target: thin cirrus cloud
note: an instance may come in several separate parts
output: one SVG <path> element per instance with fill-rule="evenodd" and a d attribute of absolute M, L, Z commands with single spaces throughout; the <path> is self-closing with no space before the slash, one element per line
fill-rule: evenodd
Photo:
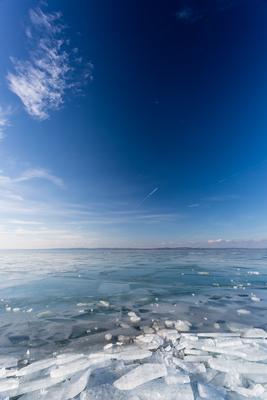
<path fill-rule="evenodd" d="M 4 138 L 5 134 L 5 132 L 6 128 L 10 125 L 9 120 L 9 116 L 11 112 L 11 111 L 10 107 L 4 108 L 1 105 L 0 107 L 0 140 Z"/>
<path fill-rule="evenodd" d="M 193 204 L 189 204 L 188 207 L 191 208 L 196 208 L 200 206 L 200 204 L 198 203 L 191 203 Z"/>
<path fill-rule="evenodd" d="M 6 187 L 11 186 L 18 182 L 22 182 L 27 181 L 34 179 L 43 179 L 49 181 L 55 185 L 61 187 L 65 186 L 63 180 L 59 177 L 51 173 L 49 170 L 41 168 L 33 168 L 24 171 L 17 177 L 12 178 L 12 177 L 1 174 L 0 175 L 0 188 L 2 187 Z"/>
<path fill-rule="evenodd" d="M 37 169 L 30 169 L 23 172 L 20 176 L 15 179 L 16 182 L 21 182 L 30 180 L 35 179 L 42 179 L 47 180 L 56 185 L 56 186 L 63 187 L 64 183 L 62 179 L 50 173 L 48 170 L 40 168 L 35 168 Z"/>
<path fill-rule="evenodd" d="M 189 23 L 194 23 L 205 18 L 213 17 L 222 12 L 240 4 L 241 4 L 241 0 L 207 0 L 203 3 L 193 2 L 190 0 L 185 0 L 181 6 L 176 13 L 177 20 L 182 22 Z"/>
<path fill-rule="evenodd" d="M 29 115 L 39 120 L 44 120 L 48 118 L 50 112 L 58 109 L 63 105 L 67 91 L 78 93 L 87 82 L 92 79 L 92 64 L 88 62 L 84 62 L 82 57 L 78 57 L 78 48 L 70 48 L 69 41 L 65 36 L 65 27 L 62 21 L 62 14 L 57 12 L 51 13 L 46 13 L 38 7 L 29 11 L 30 24 L 26 29 L 26 36 L 31 49 L 28 54 L 28 58 L 24 60 L 18 60 L 12 57 L 11 60 L 14 68 L 13 72 L 8 71 L 7 78 L 8 86 L 11 91 L 18 96 L 23 104 L 26 111 Z"/>
<path fill-rule="evenodd" d="M 201 202 L 197 203 L 193 203 L 188 205 L 187 207 L 190 208 L 195 208 L 200 207 L 203 202 L 206 203 L 220 203 L 224 202 L 231 201 L 239 200 L 240 198 L 239 196 L 232 194 L 226 194 L 224 195 L 207 196 L 207 197 L 201 199 Z"/>

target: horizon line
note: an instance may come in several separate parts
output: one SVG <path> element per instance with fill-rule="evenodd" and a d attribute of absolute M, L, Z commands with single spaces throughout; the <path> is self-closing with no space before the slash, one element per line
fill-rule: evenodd
<path fill-rule="evenodd" d="M 34 248 L 0 248 L 0 251 L 23 251 L 27 250 L 30 251 L 35 251 L 33 250 L 39 251 L 50 250 L 48 251 L 57 250 L 267 250 L 267 247 L 203 247 L 177 246 L 175 247 L 68 247 Z"/>

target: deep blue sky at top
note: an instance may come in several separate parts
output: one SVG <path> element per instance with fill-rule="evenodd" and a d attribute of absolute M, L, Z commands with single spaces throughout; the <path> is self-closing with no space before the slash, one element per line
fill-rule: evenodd
<path fill-rule="evenodd" d="M 1 0 L 0 5 L 0 106 L 5 110 L 10 106 L 4 137 L 0 144 L 0 168 L 4 183 L 2 188 L 1 225 L 7 248 L 14 234 L 19 247 L 43 247 L 57 245 L 89 246 L 104 245 L 120 246 L 197 245 L 266 245 L 267 233 L 267 131 L 267 78 L 267 3 L 263 0 L 198 0 L 170 1 L 104 0 L 48 1 L 47 5 L 31 0 Z M 79 48 L 79 57 L 93 64 L 93 79 L 83 86 L 79 94 L 65 90 L 60 108 L 50 110 L 48 118 L 41 120 L 29 114 L 16 94 L 8 89 L 7 74 L 14 71 L 14 63 L 10 57 L 25 61 L 29 56 L 30 39 L 25 37 L 25 30 L 29 23 L 29 10 L 40 6 L 44 13 L 61 12 L 66 27 L 62 33 L 70 49 Z M 21 197 L 6 213 L 7 193 Z M 36 243 L 31 240 L 40 233 L 40 240 Z M 62 180 L 59 186 L 53 177 Z"/>

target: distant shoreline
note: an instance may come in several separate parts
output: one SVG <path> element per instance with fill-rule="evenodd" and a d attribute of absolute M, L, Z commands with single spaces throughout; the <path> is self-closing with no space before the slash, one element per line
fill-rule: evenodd
<path fill-rule="evenodd" d="M 121 247 L 100 247 L 90 248 L 84 247 L 78 248 L 80 247 L 66 248 L 62 247 L 63 248 L 12 248 L 0 249 L 0 251 L 60 251 L 100 251 L 98 250 L 105 251 L 158 251 L 189 250 L 207 250 L 211 251 L 224 250 L 267 250 L 267 248 L 263 247 L 255 248 L 257 247 L 211 247 L 213 248 L 205 247 L 155 247 L 157 248 L 149 247 L 144 248 L 132 247 L 127 247 L 129 248 L 124 247 L 120 248 Z"/>

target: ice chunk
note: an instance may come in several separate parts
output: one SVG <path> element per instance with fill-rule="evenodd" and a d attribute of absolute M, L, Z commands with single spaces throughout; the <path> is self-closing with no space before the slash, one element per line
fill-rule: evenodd
<path fill-rule="evenodd" d="M 135 341 L 138 346 L 147 348 L 148 350 L 156 349 L 162 345 L 163 345 L 164 342 L 162 338 L 155 334 L 147 334 L 145 335 L 140 335 L 135 338 Z"/>
<path fill-rule="evenodd" d="M 252 301 L 256 302 L 260 302 L 262 300 L 254 294 L 250 294 L 252 295 L 250 297 Z"/>
<path fill-rule="evenodd" d="M 198 349 L 194 349 L 190 348 L 189 349 L 185 349 L 184 352 L 185 355 L 192 355 L 197 356 L 204 355 L 208 355 L 208 353 L 204 351 Z"/>
<path fill-rule="evenodd" d="M 202 375 L 201 377 L 204 382 L 208 383 L 212 381 L 213 382 L 219 374 L 225 375 L 224 374 L 215 370 L 208 368 L 204 374 L 200 374 Z"/>
<path fill-rule="evenodd" d="M 254 383 L 259 383 L 266 384 L 267 382 L 267 374 L 254 374 L 253 372 L 251 373 L 241 375 L 246 379 L 246 380 L 251 381 Z M 239 386 L 241 385 L 237 385 L 235 386 Z"/>
<path fill-rule="evenodd" d="M 201 398 L 202 399 L 215 400 L 224 400 L 226 399 L 225 395 L 225 391 L 222 390 L 220 391 L 216 388 L 206 384 L 198 383 L 197 388 L 198 386 L 198 391 Z"/>
<path fill-rule="evenodd" d="M 221 337 L 223 338 L 217 338 L 215 339 L 215 343 L 216 347 L 221 348 L 238 347 L 243 345 L 242 341 L 239 337 L 235 338 L 227 338 Z"/>
<path fill-rule="evenodd" d="M 112 340 L 112 334 L 108 333 L 106 334 L 105 335 L 105 340 L 109 341 Z"/>
<path fill-rule="evenodd" d="M 243 386 L 243 375 L 238 374 L 238 372 L 233 372 L 229 373 L 218 372 L 212 380 L 212 384 L 216 386 L 224 387 L 229 389 L 234 386 Z M 213 371 L 215 370 L 211 370 L 209 371 Z"/>
<path fill-rule="evenodd" d="M 161 337 L 167 340 L 174 342 L 180 337 L 180 334 L 174 329 L 161 329 L 159 330 L 158 330 L 157 334 Z"/>
<path fill-rule="evenodd" d="M 180 359 L 176 358 L 173 358 L 172 360 L 174 364 L 180 368 L 181 369 L 189 373 L 196 374 L 200 373 L 200 374 L 204 373 L 202 374 L 206 373 L 206 369 L 204 364 L 200 363 L 197 363 L 185 362 Z"/>
<path fill-rule="evenodd" d="M 13 377 L 15 377 L 17 373 L 17 369 L 9 369 L 1 368 L 0 371 L 0 378 Z"/>
<path fill-rule="evenodd" d="M 32 380 L 30 381 L 26 381 L 20 384 L 16 394 L 19 395 L 36 391 L 40 390 L 44 390 L 56 385 L 64 380 L 65 379 L 61 377 L 59 378 L 55 378 L 47 377 L 45 378 Z"/>
<path fill-rule="evenodd" d="M 167 320 L 164 322 L 166 327 L 169 328 L 173 328 L 175 323 L 175 321 L 171 320 Z"/>
<path fill-rule="evenodd" d="M 199 344 L 195 347 L 207 352 L 220 354 L 228 356 L 236 357 L 244 359 L 248 361 L 263 361 L 267 359 L 267 353 L 266 349 L 255 345 L 249 345 L 243 344 L 239 347 L 231 346 L 221 347 L 223 346 L 211 346 Z"/>
<path fill-rule="evenodd" d="M 239 323 L 231 322 L 227 322 L 227 324 L 226 325 L 228 329 L 232 332 L 241 333 L 246 329 L 250 328 L 252 327 Z"/>
<path fill-rule="evenodd" d="M 105 350 L 107 350 L 113 347 L 113 344 L 111 343 L 106 344 L 103 348 Z"/>
<path fill-rule="evenodd" d="M 56 364 L 56 359 L 54 358 L 49 358 L 51 359 L 47 359 L 34 362 L 31 364 L 17 371 L 16 375 L 19 376 L 23 376 L 37 372 L 41 370 L 47 369 Z"/>
<path fill-rule="evenodd" d="M 142 400 L 194 400 L 194 395 L 190 384 L 172 385 L 167 384 L 163 381 L 159 380 L 155 380 L 155 381 L 148 383 L 137 388 L 135 390 L 136 395 Z"/>
<path fill-rule="evenodd" d="M 0 393 L 1 393 L 12 390 L 17 389 L 19 385 L 19 380 L 15 378 L 12 378 L 8 379 L 1 379 L 0 382 Z"/>
<path fill-rule="evenodd" d="M 128 360 L 135 360 L 144 359 L 149 357 L 153 354 L 150 351 L 141 349 L 137 347 L 133 346 L 131 347 L 129 347 L 122 351 L 117 353 L 113 353 L 112 355 L 114 359 L 127 361 Z"/>
<path fill-rule="evenodd" d="M 63 394 L 63 398 L 64 400 L 68 400 L 73 398 L 81 393 L 86 387 L 90 374 L 91 370 L 86 370 L 88 371 L 81 373 L 83 374 L 76 375 L 71 378 L 70 381 L 66 387 Z"/>
<path fill-rule="evenodd" d="M 248 361 L 252 361 L 256 362 L 261 361 L 266 361 L 267 359 L 267 353 L 265 348 L 264 348 L 253 346 L 245 347 L 244 345 L 243 351 L 245 355 L 244 357 L 240 357 Z"/>
<path fill-rule="evenodd" d="M 104 362 L 104 361 L 113 359 L 116 360 L 122 360 L 126 361 L 129 360 L 133 360 L 144 359 L 149 357 L 153 354 L 149 351 L 145 349 L 140 349 L 139 347 L 135 346 L 128 346 L 123 348 L 123 350 L 119 349 L 120 350 L 116 349 L 112 352 L 105 352 L 91 353 L 88 357 L 88 358 L 91 363 L 91 364 Z"/>
<path fill-rule="evenodd" d="M 162 364 L 143 364 L 132 370 L 114 382 L 115 387 L 121 390 L 131 390 L 147 382 L 166 376 L 167 372 L 166 367 Z"/>
<path fill-rule="evenodd" d="M 240 334 L 236 332 L 237 333 L 220 332 L 212 332 L 206 333 L 208 332 L 204 332 L 202 333 L 197 333 L 197 336 L 201 338 L 202 337 L 208 338 L 212 338 L 233 337 L 239 337 L 240 335 Z"/>
<path fill-rule="evenodd" d="M 198 341 L 198 337 L 190 334 L 181 334 L 181 338 L 178 347 L 180 344 L 180 346 L 184 345 L 184 347 L 189 348 L 193 348 Z"/>
<path fill-rule="evenodd" d="M 100 306 L 108 308 L 110 305 L 110 303 L 109 302 L 104 300 L 100 300 L 99 303 Z"/>
<path fill-rule="evenodd" d="M 251 385 L 251 386 L 247 388 L 245 387 L 231 387 L 231 390 L 236 392 L 242 395 L 242 396 L 249 397 L 257 398 L 265 392 L 265 387 L 260 384 L 254 384 L 256 385 Z"/>
<path fill-rule="evenodd" d="M 87 400 L 88 399 L 86 391 L 82 391 L 80 394 L 80 396 L 79 400 Z"/>
<path fill-rule="evenodd" d="M 189 321 L 185 320 L 177 320 L 174 325 L 175 329 L 179 331 L 185 331 L 183 332 L 189 331 L 192 325 Z"/>
<path fill-rule="evenodd" d="M 190 379 L 189 375 L 184 374 L 180 373 L 177 373 L 173 374 L 168 374 L 165 378 L 165 382 L 169 385 L 173 385 L 181 384 L 190 383 Z"/>
<path fill-rule="evenodd" d="M 143 326 L 145 327 L 142 327 L 143 332 L 146 334 L 152 334 L 156 331 L 151 327 L 147 326 Z"/>
<path fill-rule="evenodd" d="M 266 338 L 267 336 L 267 332 L 262 329 L 256 328 L 250 328 L 252 329 L 248 329 L 243 332 L 242 337 L 247 338 Z"/>
<path fill-rule="evenodd" d="M 130 318 L 131 322 L 137 322 L 141 320 L 141 319 L 135 312 L 131 311 L 127 313 L 129 314 L 128 315 Z"/>
<path fill-rule="evenodd" d="M 252 372 L 254 373 L 252 374 L 266 374 L 267 372 L 267 364 L 252 362 L 234 360 L 219 358 L 211 358 L 208 362 L 210 368 L 216 369 L 216 370 L 228 373 L 234 372 L 238 371 L 241 374 L 248 374 Z"/>
<path fill-rule="evenodd" d="M 106 352 L 91 353 L 88 357 L 91 366 L 104 363 L 109 361 L 113 358 L 114 360 L 115 358 L 112 353 L 106 351 Z"/>
<path fill-rule="evenodd" d="M 188 355 L 184 357 L 184 361 L 189 362 L 205 362 L 209 360 L 211 356 L 212 355 Z"/>
<path fill-rule="evenodd" d="M 249 315 L 251 312 L 249 310 L 245 309 L 238 309 L 237 311 L 238 315 Z"/>
<path fill-rule="evenodd" d="M 18 359 L 14 357 L 10 356 L 2 356 L 1 354 L 0 359 L 0 368 L 9 368 L 16 367 L 18 362 Z"/>
<path fill-rule="evenodd" d="M 71 363 L 64 364 L 56 368 L 51 370 L 50 374 L 51 378 L 66 378 L 74 374 L 86 369 L 91 365 L 91 361 L 87 359 L 82 358 Z"/>
<path fill-rule="evenodd" d="M 26 394 L 22 395 L 22 397 L 19 397 L 19 400 L 64 400 L 63 395 L 66 386 L 65 382 L 64 384 L 60 384 L 46 389 L 41 389 L 37 391 L 29 392 Z"/>
<path fill-rule="evenodd" d="M 248 354 L 243 351 L 243 348 L 235 350 L 230 347 L 228 347 L 222 348 L 224 347 L 211 346 L 199 344 L 200 345 L 196 346 L 197 348 L 207 352 L 212 353 L 222 354 L 235 357 L 246 358 L 247 355 Z"/>
<path fill-rule="evenodd" d="M 72 362 L 85 357 L 84 354 L 72 354 L 64 353 L 66 354 L 61 354 L 56 357 L 56 363 L 57 365 L 61 365 L 67 363 Z"/>

